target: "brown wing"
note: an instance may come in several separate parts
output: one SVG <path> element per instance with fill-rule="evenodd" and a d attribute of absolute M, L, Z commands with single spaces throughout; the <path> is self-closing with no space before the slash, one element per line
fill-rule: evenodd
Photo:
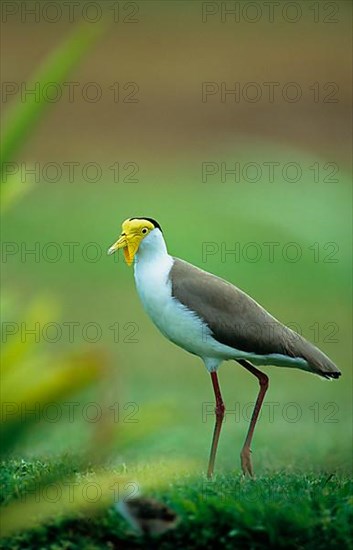
<path fill-rule="evenodd" d="M 179 259 L 175 259 L 170 274 L 172 285 L 172 295 L 184 305 L 197 313 L 209 327 L 214 338 L 221 343 L 241 351 L 262 355 L 277 354 L 305 359 L 315 370 L 332 376 L 339 371 L 329 358 L 314 346 L 299 335 L 278 321 L 254 300 L 241 290 L 222 279 L 206 272 Z"/>

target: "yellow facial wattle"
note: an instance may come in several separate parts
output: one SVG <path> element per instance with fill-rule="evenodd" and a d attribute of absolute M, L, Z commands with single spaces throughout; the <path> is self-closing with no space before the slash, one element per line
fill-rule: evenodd
<path fill-rule="evenodd" d="M 125 261 L 129 267 L 132 264 L 135 256 L 139 248 L 141 241 L 148 235 L 150 231 L 154 229 L 154 225 L 148 220 L 135 218 L 124 220 L 122 227 L 122 231 L 119 239 L 108 249 L 108 254 L 113 254 L 116 250 L 123 249 Z"/>

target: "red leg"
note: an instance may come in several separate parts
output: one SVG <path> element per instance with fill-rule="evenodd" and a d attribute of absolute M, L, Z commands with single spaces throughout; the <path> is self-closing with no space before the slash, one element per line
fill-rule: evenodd
<path fill-rule="evenodd" d="M 241 464 L 244 475 L 247 473 L 251 476 L 253 476 L 253 471 L 250 453 L 252 452 L 250 448 L 255 427 L 259 414 L 269 383 L 268 376 L 257 369 L 247 361 L 243 360 L 238 360 L 239 363 L 250 372 L 258 378 L 260 386 L 260 388 L 251 418 L 250 425 L 248 431 L 241 453 Z"/>
<path fill-rule="evenodd" d="M 211 449 L 209 461 L 208 466 L 207 477 L 211 478 L 213 474 L 215 461 L 219 438 L 224 417 L 225 409 L 218 381 L 217 372 L 211 372 L 211 377 L 216 400 L 216 406 L 215 411 L 216 419 L 213 436 Z"/>

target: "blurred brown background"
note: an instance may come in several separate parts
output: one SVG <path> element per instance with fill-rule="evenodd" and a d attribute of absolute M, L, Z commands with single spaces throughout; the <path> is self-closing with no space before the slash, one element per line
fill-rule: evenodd
<path fill-rule="evenodd" d="M 158 164 L 161 155 L 176 163 L 181 155 L 213 156 L 226 148 L 233 152 L 256 141 L 272 141 L 295 148 L 305 148 L 325 158 L 349 165 L 351 157 L 351 2 L 294 2 L 294 8 L 284 1 L 273 7 L 274 21 L 270 23 L 270 7 L 258 0 L 256 9 L 247 2 L 197 2 L 172 1 L 110 2 L 93 3 L 91 8 L 84 2 L 70 12 L 65 2 L 56 2 L 33 15 L 27 12 L 35 2 L 28 2 L 13 15 L 3 10 L 2 49 L 2 81 L 19 83 L 28 81 L 38 65 L 45 57 L 81 19 L 97 20 L 91 25 L 98 25 L 105 21 L 107 30 L 69 81 L 78 83 L 72 104 L 68 100 L 68 89 L 63 87 L 62 99 L 54 104 L 23 153 L 24 158 L 44 160 L 89 159 L 93 150 L 96 157 L 135 156 Z M 255 104 L 243 99 L 235 104 L 231 95 L 222 103 L 220 93 L 209 96 L 206 102 L 202 102 L 202 82 L 225 82 L 228 89 L 238 82 L 243 90 L 248 82 L 255 82 L 261 87 L 262 97 Z M 139 103 L 114 103 L 113 91 L 108 88 L 116 81 L 122 86 L 128 82 L 136 82 L 140 90 L 134 97 Z M 291 103 L 282 98 L 283 86 L 290 82 L 298 83 L 303 94 L 299 102 Z M 97 83 L 103 95 L 97 102 L 84 101 L 81 88 L 88 82 Z M 267 82 L 276 82 L 274 102 L 269 103 Z M 316 81 L 320 87 L 320 99 L 315 103 L 313 86 Z M 323 88 L 326 83 L 335 83 L 333 88 Z M 338 100 L 333 103 L 326 103 L 324 98 Z M 120 94 L 125 99 L 131 88 Z M 95 96 L 95 87 L 87 92 Z"/>

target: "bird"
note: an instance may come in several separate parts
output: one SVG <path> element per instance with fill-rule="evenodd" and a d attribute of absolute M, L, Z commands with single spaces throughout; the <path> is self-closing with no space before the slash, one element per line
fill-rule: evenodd
<path fill-rule="evenodd" d="M 213 477 L 218 444 L 225 413 L 225 407 L 218 379 L 218 369 L 223 361 L 234 360 L 257 378 L 259 387 L 247 434 L 240 454 L 241 468 L 244 475 L 253 476 L 254 472 L 251 457 L 251 445 L 256 424 L 269 383 L 268 375 L 256 368 L 267 365 L 298 368 L 326 379 L 337 379 L 341 374 L 340 370 L 326 355 L 310 342 L 275 318 L 251 297 L 240 289 L 223 279 L 169 254 L 161 225 L 152 217 L 132 217 L 123 222 L 120 237 L 108 250 L 109 255 L 122 248 L 127 266 L 134 264 L 134 275 L 137 292 L 145 310 L 161 333 L 172 342 L 190 353 L 200 357 L 210 375 L 215 397 L 215 422 L 207 471 L 207 478 Z"/>

